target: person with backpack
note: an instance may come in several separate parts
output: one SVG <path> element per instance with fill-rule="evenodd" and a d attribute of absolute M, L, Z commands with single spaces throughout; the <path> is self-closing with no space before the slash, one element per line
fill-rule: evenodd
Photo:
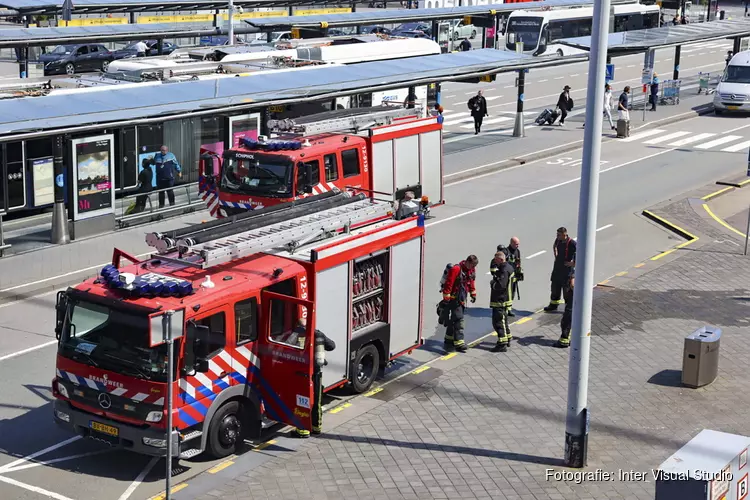
<path fill-rule="evenodd" d="M 475 276 L 475 269 L 479 261 L 475 255 L 469 255 L 465 260 L 456 265 L 448 264 L 445 269 L 441 281 L 441 291 L 443 298 L 438 307 L 438 314 L 440 318 L 440 323 L 447 327 L 444 338 L 444 347 L 447 352 L 453 350 L 465 353 L 467 349 L 464 340 L 464 315 L 467 297 L 472 303 L 476 303 Z"/>
<path fill-rule="evenodd" d="M 474 120 L 475 132 L 476 136 L 481 130 L 482 121 L 485 116 L 488 116 L 486 99 L 483 96 L 482 90 L 479 90 L 476 95 L 469 100 L 467 104 L 472 116 Z"/>
<path fill-rule="evenodd" d="M 571 86 L 565 85 L 563 91 L 560 95 L 557 104 L 557 108 L 559 108 L 561 115 L 559 125 L 562 127 L 569 111 L 573 110 L 573 101 L 570 95 Z"/>
<path fill-rule="evenodd" d="M 492 311 L 492 323 L 494 330 L 497 335 L 497 343 L 492 352 L 506 352 L 510 346 L 512 338 L 508 323 L 508 314 L 511 304 L 514 269 L 512 265 L 506 261 L 506 254 L 502 251 L 497 251 L 491 264 L 490 271 L 492 275 L 490 297 L 490 307 Z"/>

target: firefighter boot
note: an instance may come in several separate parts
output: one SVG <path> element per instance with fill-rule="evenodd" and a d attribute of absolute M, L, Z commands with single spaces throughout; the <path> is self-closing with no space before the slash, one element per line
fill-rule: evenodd
<path fill-rule="evenodd" d="M 555 345 L 555 347 L 562 348 L 566 348 L 570 347 L 570 339 L 567 337 L 565 337 L 564 336 L 559 339 Z"/>
<path fill-rule="evenodd" d="M 558 305 L 560 304 L 550 303 L 549 305 L 545 306 L 543 310 L 546 312 L 554 312 L 558 310 Z"/>
<path fill-rule="evenodd" d="M 493 347 L 492 352 L 507 352 L 508 348 L 508 344 L 499 342 Z"/>
<path fill-rule="evenodd" d="M 302 429 L 297 428 L 290 432 L 290 437 L 298 438 L 302 439 L 306 439 L 310 437 L 310 431 Z"/>

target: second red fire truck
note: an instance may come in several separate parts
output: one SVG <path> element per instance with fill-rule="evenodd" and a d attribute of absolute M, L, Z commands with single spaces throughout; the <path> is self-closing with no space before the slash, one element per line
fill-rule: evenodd
<path fill-rule="evenodd" d="M 314 328 L 320 329 L 337 344 L 322 372 L 325 391 L 347 384 L 357 393 L 369 390 L 377 375 L 391 362 L 422 344 L 425 234 L 423 214 L 395 219 L 393 203 L 332 189 L 326 193 L 169 232 L 147 234 L 147 243 L 158 251 L 143 261 L 116 250 L 112 261 L 93 278 L 58 294 L 56 334 L 59 340 L 53 389 L 55 423 L 75 433 L 140 453 L 158 456 L 166 455 L 168 356 L 162 335 L 167 314 L 176 337 L 173 367 L 173 423 L 178 433 L 176 451 L 181 459 L 205 452 L 215 457 L 229 456 L 243 440 L 259 437 L 265 419 L 309 430 L 311 425 Z"/>
<path fill-rule="evenodd" d="M 359 189 L 368 194 L 386 194 L 400 200 L 408 190 L 418 198 L 425 196 L 435 205 L 443 200 L 442 183 L 443 168 L 442 127 L 436 117 L 418 118 L 419 110 L 380 106 L 371 108 L 358 108 L 332 111 L 300 118 L 269 121 L 269 128 L 278 138 L 256 140 L 242 139 L 241 146 L 225 151 L 221 158 L 204 155 L 199 184 L 201 194 L 213 217 L 223 217 L 338 189 Z M 216 176 L 205 173 L 218 171 Z"/>

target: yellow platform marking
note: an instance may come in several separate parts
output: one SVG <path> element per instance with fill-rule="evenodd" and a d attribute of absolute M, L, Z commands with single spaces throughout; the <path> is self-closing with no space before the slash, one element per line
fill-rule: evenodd
<path fill-rule="evenodd" d="M 188 484 L 186 483 L 181 483 L 171 488 L 170 493 L 172 495 L 179 491 L 180 491 L 188 486 Z M 163 500 L 167 497 L 165 492 L 150 498 L 152 499 L 149 500 Z"/>
<path fill-rule="evenodd" d="M 378 387 L 362 395 L 365 397 L 369 397 L 374 395 L 384 390 L 383 389 L 382 387 Z"/>
<path fill-rule="evenodd" d="M 458 353 L 454 352 L 452 353 L 451 353 L 441 357 L 440 359 L 443 360 L 447 360 L 457 356 Z"/>
<path fill-rule="evenodd" d="M 335 414 L 340 412 L 349 407 L 351 407 L 351 403 L 345 403 L 341 405 L 340 405 L 333 409 L 328 412 L 328 413 Z"/>
<path fill-rule="evenodd" d="M 516 325 L 518 325 L 523 324 L 532 320 L 532 318 L 531 316 L 527 316 L 518 320 L 511 324 Z"/>
<path fill-rule="evenodd" d="M 734 190 L 734 186 L 729 186 L 709 194 L 701 198 L 702 200 L 707 201 L 728 191 Z"/>
<path fill-rule="evenodd" d="M 703 204 L 703 207 L 708 214 L 717 222 L 724 227 L 733 232 L 745 238 L 746 238 L 746 234 L 734 228 L 713 213 L 707 204 Z"/>
<path fill-rule="evenodd" d="M 270 440 L 268 441 L 260 444 L 253 448 L 253 451 L 260 451 L 276 443 L 276 440 Z"/>
<path fill-rule="evenodd" d="M 236 462 L 229 460 L 224 462 L 223 462 L 208 470 L 207 472 L 211 474 L 215 474 L 221 471 L 234 464 Z"/>
<path fill-rule="evenodd" d="M 421 373 L 431 368 L 427 365 L 424 365 L 412 371 L 411 373 L 416 375 L 417 374 Z"/>

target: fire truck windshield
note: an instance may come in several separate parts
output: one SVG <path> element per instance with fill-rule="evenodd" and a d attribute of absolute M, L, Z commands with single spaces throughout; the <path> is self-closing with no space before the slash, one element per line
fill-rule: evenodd
<path fill-rule="evenodd" d="M 249 158 L 230 157 L 225 160 L 223 171 L 221 186 L 223 190 L 243 194 L 260 194 L 268 196 L 287 196 L 291 195 L 293 164 L 290 158 L 282 155 L 254 154 L 243 154 Z"/>
<path fill-rule="evenodd" d="M 77 300 L 70 300 L 58 350 L 59 354 L 72 360 L 102 369 L 157 382 L 167 382 L 166 366 L 167 353 L 165 344 L 153 348 L 149 347 L 149 317 L 120 311 L 98 304 Z M 176 343 L 175 350 L 180 351 Z"/>

